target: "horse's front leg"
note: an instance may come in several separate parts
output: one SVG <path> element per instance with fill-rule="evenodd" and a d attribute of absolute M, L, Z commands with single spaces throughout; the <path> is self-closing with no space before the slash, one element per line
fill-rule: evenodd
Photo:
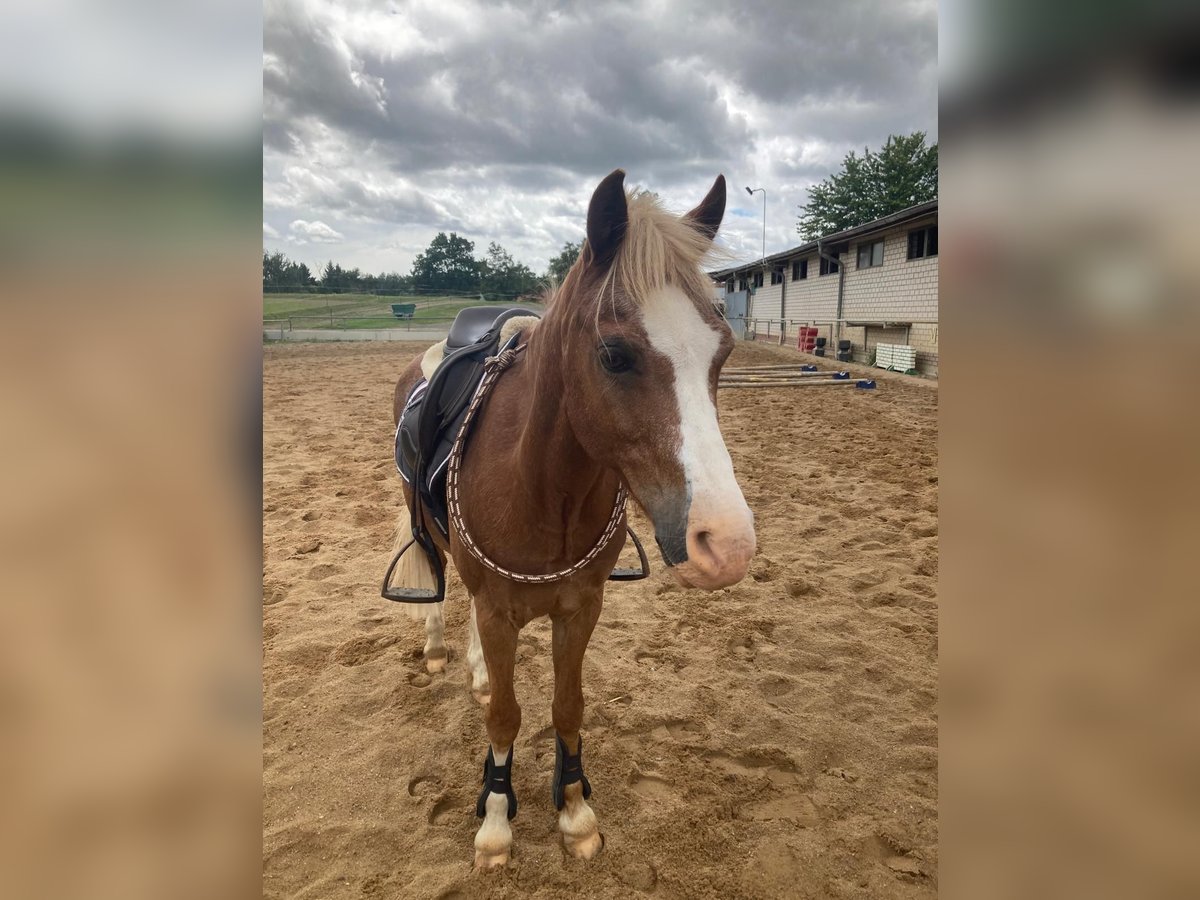
<path fill-rule="evenodd" d="M 559 811 L 559 826 L 567 852 L 576 858 L 591 859 L 602 849 L 603 841 L 595 814 L 586 801 L 592 791 L 582 768 L 582 745 L 580 731 L 583 715 L 582 667 L 584 654 L 601 609 L 602 589 L 584 601 L 584 605 L 576 611 L 553 617 L 553 647 L 555 678 L 555 690 L 552 713 L 556 736 L 556 761 L 553 788 L 554 801 Z"/>
<path fill-rule="evenodd" d="M 503 616 L 493 614 L 488 605 L 475 598 L 479 638 L 491 688 L 491 701 L 486 705 L 485 719 L 490 745 L 484 768 L 484 785 L 477 802 L 476 814 L 484 820 L 474 838 L 476 869 L 490 869 L 503 866 L 508 862 L 512 843 L 512 833 L 508 821 L 516 815 L 516 798 L 511 785 L 512 749 L 521 723 L 521 709 L 517 702 L 513 683 L 518 629 Z"/>

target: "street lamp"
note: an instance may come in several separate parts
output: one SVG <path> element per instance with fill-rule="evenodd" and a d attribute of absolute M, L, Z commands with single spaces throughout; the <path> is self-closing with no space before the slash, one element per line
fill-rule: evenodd
<path fill-rule="evenodd" d="M 753 196 L 754 193 L 763 192 L 763 217 L 762 240 L 762 265 L 764 269 L 764 280 L 765 278 L 765 244 L 766 222 L 766 212 L 767 196 L 764 188 L 751 189 L 749 186 L 746 186 L 746 190 L 749 195 Z"/>

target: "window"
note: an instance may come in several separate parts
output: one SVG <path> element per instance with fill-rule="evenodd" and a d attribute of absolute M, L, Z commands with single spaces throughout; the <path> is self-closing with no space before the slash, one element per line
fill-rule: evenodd
<path fill-rule="evenodd" d="M 938 225 L 934 225 L 908 232 L 908 247 L 907 256 L 909 260 L 934 256 L 938 256 Z"/>
<path fill-rule="evenodd" d="M 833 253 L 834 262 L 832 262 L 824 256 L 820 256 L 819 271 L 819 275 L 822 276 L 838 272 L 838 263 L 837 261 L 840 257 L 840 253 Z"/>
<path fill-rule="evenodd" d="M 745 278 L 743 278 L 738 281 L 738 290 L 743 291 L 747 290 L 747 282 Z"/>
<path fill-rule="evenodd" d="M 771 285 L 776 285 L 783 282 L 783 271 L 780 269 L 773 269 L 771 273 Z"/>
<path fill-rule="evenodd" d="M 762 271 L 756 272 L 753 277 L 753 288 L 762 288 L 764 281 L 764 275 Z"/>
<path fill-rule="evenodd" d="M 735 282 L 731 279 L 725 283 L 726 293 L 730 293 L 734 292 L 735 288 Z"/>
<path fill-rule="evenodd" d="M 862 243 L 858 245 L 857 268 L 862 269 L 880 266 L 883 264 L 884 252 L 884 240 L 867 243 Z"/>
<path fill-rule="evenodd" d="M 808 258 L 800 260 L 794 261 L 792 265 L 792 281 L 807 279 L 808 273 Z"/>

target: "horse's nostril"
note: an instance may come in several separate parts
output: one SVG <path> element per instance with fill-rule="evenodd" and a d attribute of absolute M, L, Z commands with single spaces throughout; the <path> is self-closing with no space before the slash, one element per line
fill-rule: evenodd
<path fill-rule="evenodd" d="M 713 547 L 713 536 L 711 532 L 707 530 L 701 530 L 693 533 L 693 540 L 695 547 L 697 557 L 707 562 L 716 562 L 716 554 Z"/>

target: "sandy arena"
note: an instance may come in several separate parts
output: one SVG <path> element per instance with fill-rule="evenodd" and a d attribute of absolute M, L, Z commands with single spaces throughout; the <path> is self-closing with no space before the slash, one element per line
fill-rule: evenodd
<path fill-rule="evenodd" d="M 550 790 L 554 754 L 550 710 L 552 679 L 549 624 L 537 621 L 521 633 L 516 685 L 524 722 L 514 750 L 514 786 L 520 802 L 510 866 L 499 873 L 473 873 L 474 806 L 487 742 L 480 708 L 471 697 L 465 663 L 467 600 L 451 573 L 445 614 L 451 657 L 445 676 L 426 675 L 420 655 L 425 629 L 378 593 L 403 499 L 392 459 L 391 393 L 397 375 L 423 344 L 304 344 L 264 349 L 264 896 L 271 898 L 475 897 L 854 898 L 933 897 L 937 891 L 937 387 L 898 376 L 877 375 L 878 391 L 823 387 L 720 391 L 721 422 L 739 480 L 756 517 L 759 551 L 743 584 L 712 594 L 678 588 L 653 547 L 652 528 L 638 513 L 632 519 L 651 556 L 651 578 L 611 586 L 584 664 L 584 757 L 606 849 L 590 864 L 568 858 L 561 846 Z M 798 360 L 798 355 L 774 346 L 739 343 L 730 366 Z"/>

